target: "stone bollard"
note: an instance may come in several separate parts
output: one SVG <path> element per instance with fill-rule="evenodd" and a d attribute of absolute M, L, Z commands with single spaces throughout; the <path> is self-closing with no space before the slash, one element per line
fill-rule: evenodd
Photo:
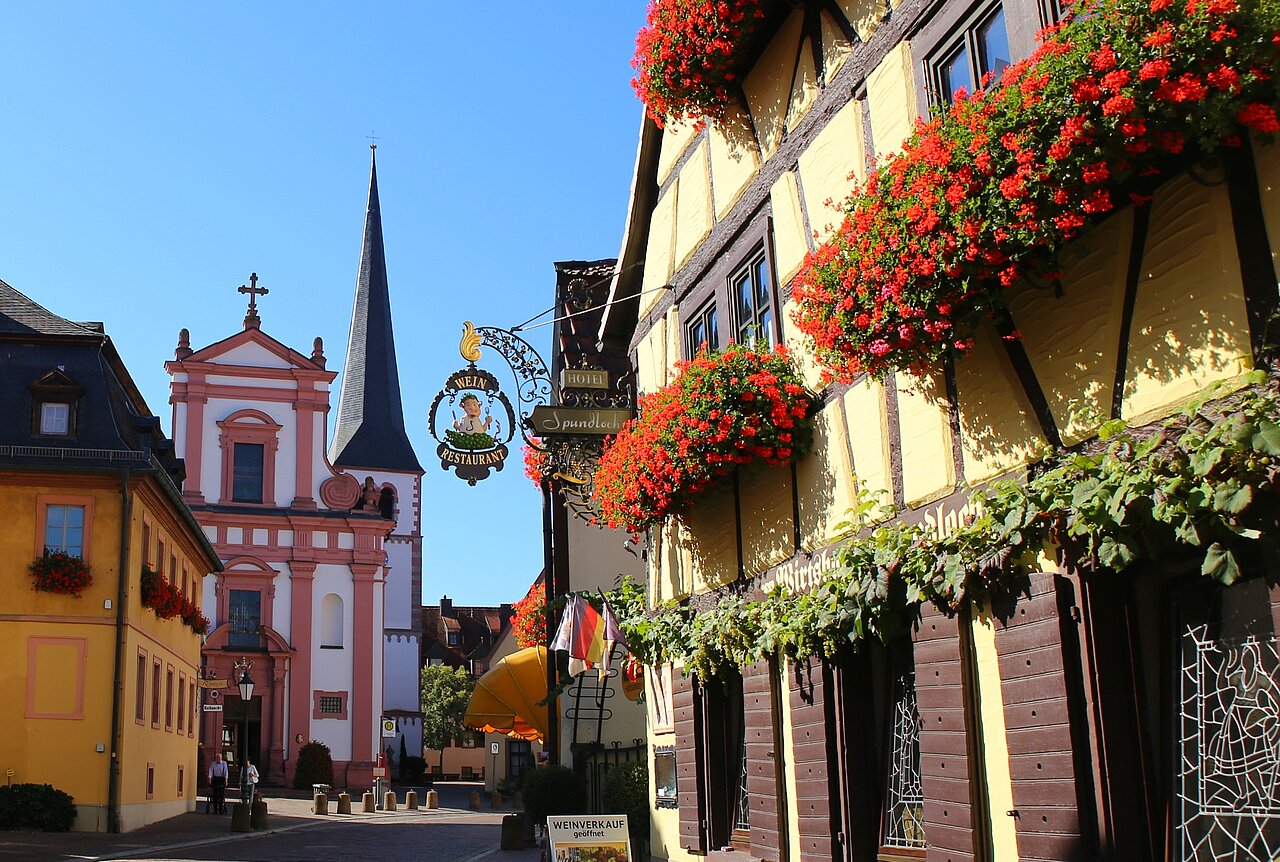
<path fill-rule="evenodd" d="M 417 791 L 415 790 L 409 790 L 406 794 L 406 802 L 405 804 L 406 810 L 419 810 Z"/>
<path fill-rule="evenodd" d="M 249 807 L 241 803 L 234 803 L 233 805 L 230 832 L 247 832 L 251 831 Z"/>
<path fill-rule="evenodd" d="M 491 809 L 502 809 L 504 802 L 501 792 L 495 791 L 491 793 L 490 804 Z"/>
<path fill-rule="evenodd" d="M 326 794 L 322 793 L 315 793 L 313 799 L 313 810 L 316 815 L 328 815 L 328 798 Z"/>
<path fill-rule="evenodd" d="M 481 806 L 481 795 L 479 791 L 474 791 L 470 793 L 469 800 L 469 808 L 472 810 L 480 810 Z"/>
<path fill-rule="evenodd" d="M 337 812 L 340 815 L 344 814 L 349 815 L 351 814 L 351 801 L 350 794 L 346 792 L 341 792 L 338 797 Z"/>
<path fill-rule="evenodd" d="M 388 811 L 393 811 L 397 810 L 397 798 L 395 790 L 389 790 L 384 793 L 383 806 L 383 810 Z"/>
<path fill-rule="evenodd" d="M 262 799 L 258 799 L 252 803 L 250 819 L 250 826 L 252 830 L 264 830 L 268 828 L 268 809 L 266 801 Z"/>
<path fill-rule="evenodd" d="M 525 846 L 524 839 L 524 815 L 520 813 L 503 815 L 501 827 L 500 850 L 523 850 Z"/>
<path fill-rule="evenodd" d="M 429 810 L 434 810 L 439 808 L 439 803 L 438 792 L 433 789 L 427 791 L 425 795 L 425 807 Z"/>
<path fill-rule="evenodd" d="M 375 798 L 372 791 L 367 791 L 363 793 L 362 802 L 362 808 L 364 813 L 373 813 L 376 811 L 375 804 Z"/>

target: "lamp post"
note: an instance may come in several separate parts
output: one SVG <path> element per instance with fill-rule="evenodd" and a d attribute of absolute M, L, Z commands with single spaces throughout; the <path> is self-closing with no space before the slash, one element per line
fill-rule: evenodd
<path fill-rule="evenodd" d="M 245 664 L 243 673 L 238 682 L 238 686 L 242 703 L 242 733 L 243 737 L 242 748 L 241 775 L 241 797 L 247 802 L 251 802 L 252 786 L 246 790 L 247 770 L 249 764 L 247 727 L 248 723 L 248 706 L 253 694 L 254 684 L 249 671 L 249 665 Z"/>

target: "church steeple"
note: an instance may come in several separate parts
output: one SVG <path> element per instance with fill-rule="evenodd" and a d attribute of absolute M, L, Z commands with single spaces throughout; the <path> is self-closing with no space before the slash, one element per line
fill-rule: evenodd
<path fill-rule="evenodd" d="M 374 145 L 362 252 L 334 438 L 330 450 L 330 461 L 336 466 L 354 467 L 403 472 L 423 472 L 405 430 L 394 343 L 376 173 L 376 149 Z"/>

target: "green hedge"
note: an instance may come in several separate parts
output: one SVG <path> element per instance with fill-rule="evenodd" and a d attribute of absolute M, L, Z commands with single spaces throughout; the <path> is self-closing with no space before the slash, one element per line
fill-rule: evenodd
<path fill-rule="evenodd" d="M 52 832 L 66 832 L 70 830 L 76 816 L 76 807 L 71 796 L 46 784 L 18 784 L 10 786 L 0 786 L 0 830 L 28 830 Z"/>
<path fill-rule="evenodd" d="M 535 824 L 544 825 L 548 815 L 575 815 L 588 813 L 586 785 L 582 777 L 568 767 L 553 764 L 533 769 L 526 773 L 523 785 L 523 801 L 525 810 Z"/>
<path fill-rule="evenodd" d="M 305 744 L 299 750 L 293 783 L 294 789 L 310 789 L 313 784 L 322 784 L 333 785 L 333 764 L 330 749 L 322 742 L 313 741 Z"/>

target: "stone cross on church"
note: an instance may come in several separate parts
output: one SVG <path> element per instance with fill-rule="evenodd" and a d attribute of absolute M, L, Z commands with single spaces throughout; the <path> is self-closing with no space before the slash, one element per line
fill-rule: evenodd
<path fill-rule="evenodd" d="M 249 306 L 244 322 L 245 328 L 259 328 L 261 320 L 257 313 L 256 298 L 260 295 L 266 295 L 270 292 L 266 287 L 257 287 L 258 277 L 255 272 L 250 275 L 249 286 L 242 285 L 238 288 L 238 292 L 249 295 Z"/>

